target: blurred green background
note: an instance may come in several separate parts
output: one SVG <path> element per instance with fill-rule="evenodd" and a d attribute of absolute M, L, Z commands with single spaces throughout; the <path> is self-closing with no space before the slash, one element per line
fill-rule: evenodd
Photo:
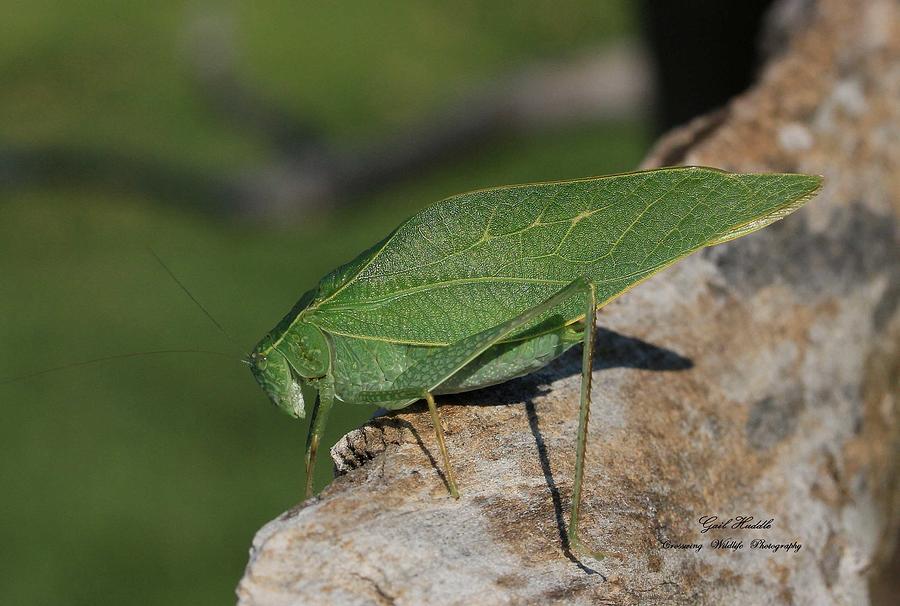
<path fill-rule="evenodd" d="M 189 58 L 203 23 L 229 22 L 236 77 L 248 88 L 298 120 L 315 126 L 335 148 L 380 137 L 458 99 L 460 92 L 540 59 L 563 59 L 635 33 L 636 18 L 627 0 L 330 3 L 271 0 L 243 3 L 5 0 L 0 11 L 0 379 L 115 353 L 198 347 L 228 353 L 230 357 L 195 355 L 150 356 L 75 368 L 1 386 L 0 533 L 0 604 L 230 604 L 255 530 L 300 500 L 305 426 L 282 415 L 267 400 L 239 359 L 242 353 L 217 332 L 147 252 L 150 245 L 247 351 L 326 272 L 375 242 L 413 211 L 450 194 L 482 186 L 593 175 L 631 169 L 638 163 L 651 137 L 641 118 L 501 137 L 376 191 L 356 193 L 331 209 L 318 207 L 289 222 L 257 222 L 195 204 L 188 193 L 116 181 L 114 169 L 102 179 L 48 178 L 3 159 L 3 148 L 35 154 L 41 167 L 41 150 L 62 149 L 75 158 L 115 152 L 139 164 L 173 166 L 185 174 L 226 175 L 268 162 L 278 153 L 267 138 L 216 111 L 197 81 Z M 354 407 L 334 411 L 327 445 L 372 415 L 372 408 Z M 317 472 L 317 487 L 327 484 L 332 471 L 325 455 Z"/>

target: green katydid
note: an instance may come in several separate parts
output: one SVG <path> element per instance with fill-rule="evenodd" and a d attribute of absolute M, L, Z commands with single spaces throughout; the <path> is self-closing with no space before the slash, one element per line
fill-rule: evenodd
<path fill-rule="evenodd" d="M 306 494 L 310 497 L 313 466 L 330 410 L 335 403 L 376 403 L 389 410 L 402 409 L 423 398 L 428 404 L 451 495 L 458 499 L 458 491 L 433 395 L 467 391 L 503 382 L 539 369 L 577 343 L 583 343 L 582 384 L 571 513 L 567 533 L 571 548 L 596 557 L 577 538 L 589 415 L 596 310 L 635 285 L 696 250 L 748 234 L 790 214 L 817 192 L 822 178 L 800 174 L 734 174 L 708 168 L 684 166 L 594 178 L 485 189 L 447 198 L 412 216 L 379 243 L 321 279 L 259 344 L 249 358 L 252 372 L 273 403 L 293 417 L 304 418 L 307 402 L 313 407 L 306 452 Z"/>

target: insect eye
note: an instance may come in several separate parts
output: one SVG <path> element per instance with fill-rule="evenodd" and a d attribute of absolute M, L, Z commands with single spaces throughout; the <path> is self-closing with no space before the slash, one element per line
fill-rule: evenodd
<path fill-rule="evenodd" d="M 267 358 L 262 355 L 254 355 L 253 360 L 258 370 L 265 370 L 267 366 Z"/>

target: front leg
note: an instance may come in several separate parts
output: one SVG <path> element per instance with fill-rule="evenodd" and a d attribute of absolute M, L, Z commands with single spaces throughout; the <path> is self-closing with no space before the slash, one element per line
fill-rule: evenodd
<path fill-rule="evenodd" d="M 325 430 L 329 414 L 334 402 L 334 384 L 330 376 L 326 376 L 321 380 L 309 427 L 306 446 L 306 471 L 305 498 L 310 498 L 313 493 L 313 476 L 318 448 Z"/>

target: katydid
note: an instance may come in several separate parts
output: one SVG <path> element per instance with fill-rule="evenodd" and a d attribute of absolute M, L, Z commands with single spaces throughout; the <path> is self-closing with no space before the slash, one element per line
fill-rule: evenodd
<path fill-rule="evenodd" d="M 579 342 L 583 343 L 582 382 L 571 512 L 567 533 L 572 549 L 599 558 L 581 543 L 578 533 L 590 405 L 596 310 L 637 284 L 694 251 L 748 234 L 790 214 L 816 193 L 822 178 L 800 174 L 735 174 L 704 167 L 679 167 L 576 180 L 491 188 L 446 198 L 409 218 L 382 241 L 321 279 L 256 347 L 249 360 L 252 372 L 273 403 L 293 417 L 304 419 L 307 403 L 313 408 L 306 449 L 306 496 L 311 496 L 312 469 L 332 405 L 376 403 L 389 410 L 402 409 L 423 398 L 428 404 L 451 496 L 459 496 L 433 395 L 468 391 L 510 380 L 541 368 Z"/>

